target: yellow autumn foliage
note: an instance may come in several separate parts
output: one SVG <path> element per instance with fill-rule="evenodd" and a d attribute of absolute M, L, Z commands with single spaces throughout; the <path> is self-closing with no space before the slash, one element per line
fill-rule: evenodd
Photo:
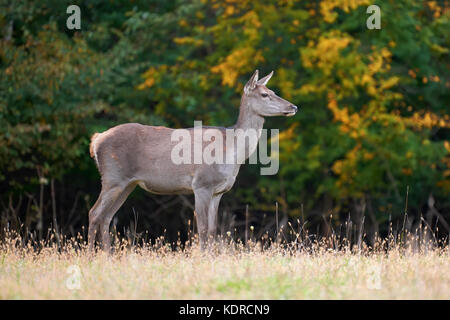
<path fill-rule="evenodd" d="M 363 5 L 368 5 L 371 3 L 367 0 L 326 0 L 320 2 L 320 12 L 322 15 L 325 22 L 329 23 L 333 23 L 336 19 L 338 15 L 334 10 L 337 9 L 341 9 L 347 13 L 351 10 Z"/>
<path fill-rule="evenodd" d="M 178 38 L 173 38 L 175 39 L 173 41 L 177 44 L 183 45 L 185 44 L 189 45 L 193 45 L 197 47 L 203 45 L 204 42 L 202 40 L 191 37 L 182 37 Z"/>
<path fill-rule="evenodd" d="M 304 67 L 308 68 L 312 68 L 314 67 L 322 70 L 325 75 L 330 75 L 333 68 L 340 58 L 340 50 L 347 47 L 351 43 L 352 39 L 351 37 L 345 35 L 338 31 L 334 31 L 325 36 L 320 37 L 317 43 L 309 42 L 307 48 L 303 50 L 301 56 Z"/>
<path fill-rule="evenodd" d="M 158 82 L 161 77 L 161 74 L 167 71 L 167 65 L 162 65 L 158 67 L 151 67 L 143 74 L 144 82 L 140 84 L 137 88 L 140 90 L 144 90 L 145 89 L 150 88 Z"/>
<path fill-rule="evenodd" d="M 405 120 L 406 124 L 412 127 L 418 128 L 419 129 L 436 127 L 445 128 L 450 128 L 450 121 L 443 119 L 438 115 L 434 113 L 430 112 L 414 112 L 411 117 L 406 117 Z"/>
<path fill-rule="evenodd" d="M 252 47 L 242 47 L 244 48 L 239 48 L 233 51 L 225 58 L 223 62 L 217 65 L 212 67 L 211 70 L 214 73 L 220 73 L 222 76 L 222 84 L 232 87 L 234 86 L 239 75 L 244 73 L 251 72 L 256 64 L 263 61 L 263 56 L 260 50 L 256 50 Z"/>

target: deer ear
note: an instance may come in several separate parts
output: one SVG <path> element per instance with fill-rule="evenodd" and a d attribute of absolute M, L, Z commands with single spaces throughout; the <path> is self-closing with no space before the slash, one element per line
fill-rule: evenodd
<path fill-rule="evenodd" d="M 258 77 L 259 71 L 257 70 L 256 69 L 254 73 L 252 76 L 245 86 L 244 89 L 245 94 L 247 94 L 256 87 L 256 85 L 258 81 Z"/>
<path fill-rule="evenodd" d="M 265 86 L 271 78 L 273 74 L 273 71 L 270 71 L 272 72 L 268 74 L 268 75 L 261 79 L 256 83 L 259 85 L 263 85 Z"/>

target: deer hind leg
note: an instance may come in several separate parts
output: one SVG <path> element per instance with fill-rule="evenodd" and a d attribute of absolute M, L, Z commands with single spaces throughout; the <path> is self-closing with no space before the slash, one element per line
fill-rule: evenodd
<path fill-rule="evenodd" d="M 89 248 L 92 252 L 93 251 L 95 244 L 96 239 L 99 234 L 99 221 L 97 217 L 98 208 L 103 201 L 103 196 L 104 194 L 103 189 L 96 202 L 89 212 L 89 219 L 88 240 Z"/>
<path fill-rule="evenodd" d="M 105 227 L 106 221 L 109 217 L 109 223 L 128 195 L 133 190 L 131 189 L 125 197 L 124 194 L 128 189 L 129 185 L 125 184 L 122 185 L 117 185 L 113 187 L 106 187 L 102 184 L 102 190 L 99 197 L 89 213 L 89 227 L 88 238 L 89 246 L 91 250 L 94 248 L 96 238 L 99 236 L 104 244 L 106 238 L 109 240 L 109 232 L 105 232 Z"/>
<path fill-rule="evenodd" d="M 106 213 L 103 218 L 103 220 L 100 225 L 100 232 L 102 239 L 102 249 L 106 252 L 111 252 L 111 239 L 109 231 L 111 221 L 115 214 L 123 204 L 129 195 L 134 189 L 137 183 L 133 183 L 126 186 L 119 194 L 115 200 L 111 207 Z"/>

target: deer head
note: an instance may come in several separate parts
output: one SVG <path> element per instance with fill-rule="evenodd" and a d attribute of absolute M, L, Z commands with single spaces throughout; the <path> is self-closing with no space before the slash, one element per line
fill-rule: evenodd
<path fill-rule="evenodd" d="M 290 102 L 278 96 L 271 90 L 265 86 L 273 75 L 273 71 L 263 78 L 258 80 L 258 70 L 256 70 L 253 75 L 244 87 L 244 94 L 251 111 L 263 117 L 274 116 L 292 116 L 296 114 L 298 108 Z"/>

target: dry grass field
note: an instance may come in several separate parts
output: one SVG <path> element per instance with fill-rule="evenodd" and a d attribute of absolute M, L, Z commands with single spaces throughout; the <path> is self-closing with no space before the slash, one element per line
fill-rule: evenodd
<path fill-rule="evenodd" d="M 101 253 L 91 253 L 82 245 L 75 241 L 66 240 L 59 251 L 55 244 L 42 247 L 39 253 L 29 244 L 24 246 L 19 238 L 10 235 L 1 243 L 0 256 L 0 299 L 450 299 L 450 255 L 448 246 L 441 247 L 424 245 L 420 247 L 392 245 L 386 250 L 385 242 L 376 249 L 351 250 L 342 246 L 339 250 L 330 248 L 325 242 L 312 244 L 306 249 L 299 249 L 299 243 L 271 246 L 262 250 L 260 244 L 254 243 L 247 246 L 229 241 L 203 253 L 196 244 L 175 252 L 166 245 L 134 247 L 124 242 L 116 245 L 115 253 L 108 255 Z"/>

